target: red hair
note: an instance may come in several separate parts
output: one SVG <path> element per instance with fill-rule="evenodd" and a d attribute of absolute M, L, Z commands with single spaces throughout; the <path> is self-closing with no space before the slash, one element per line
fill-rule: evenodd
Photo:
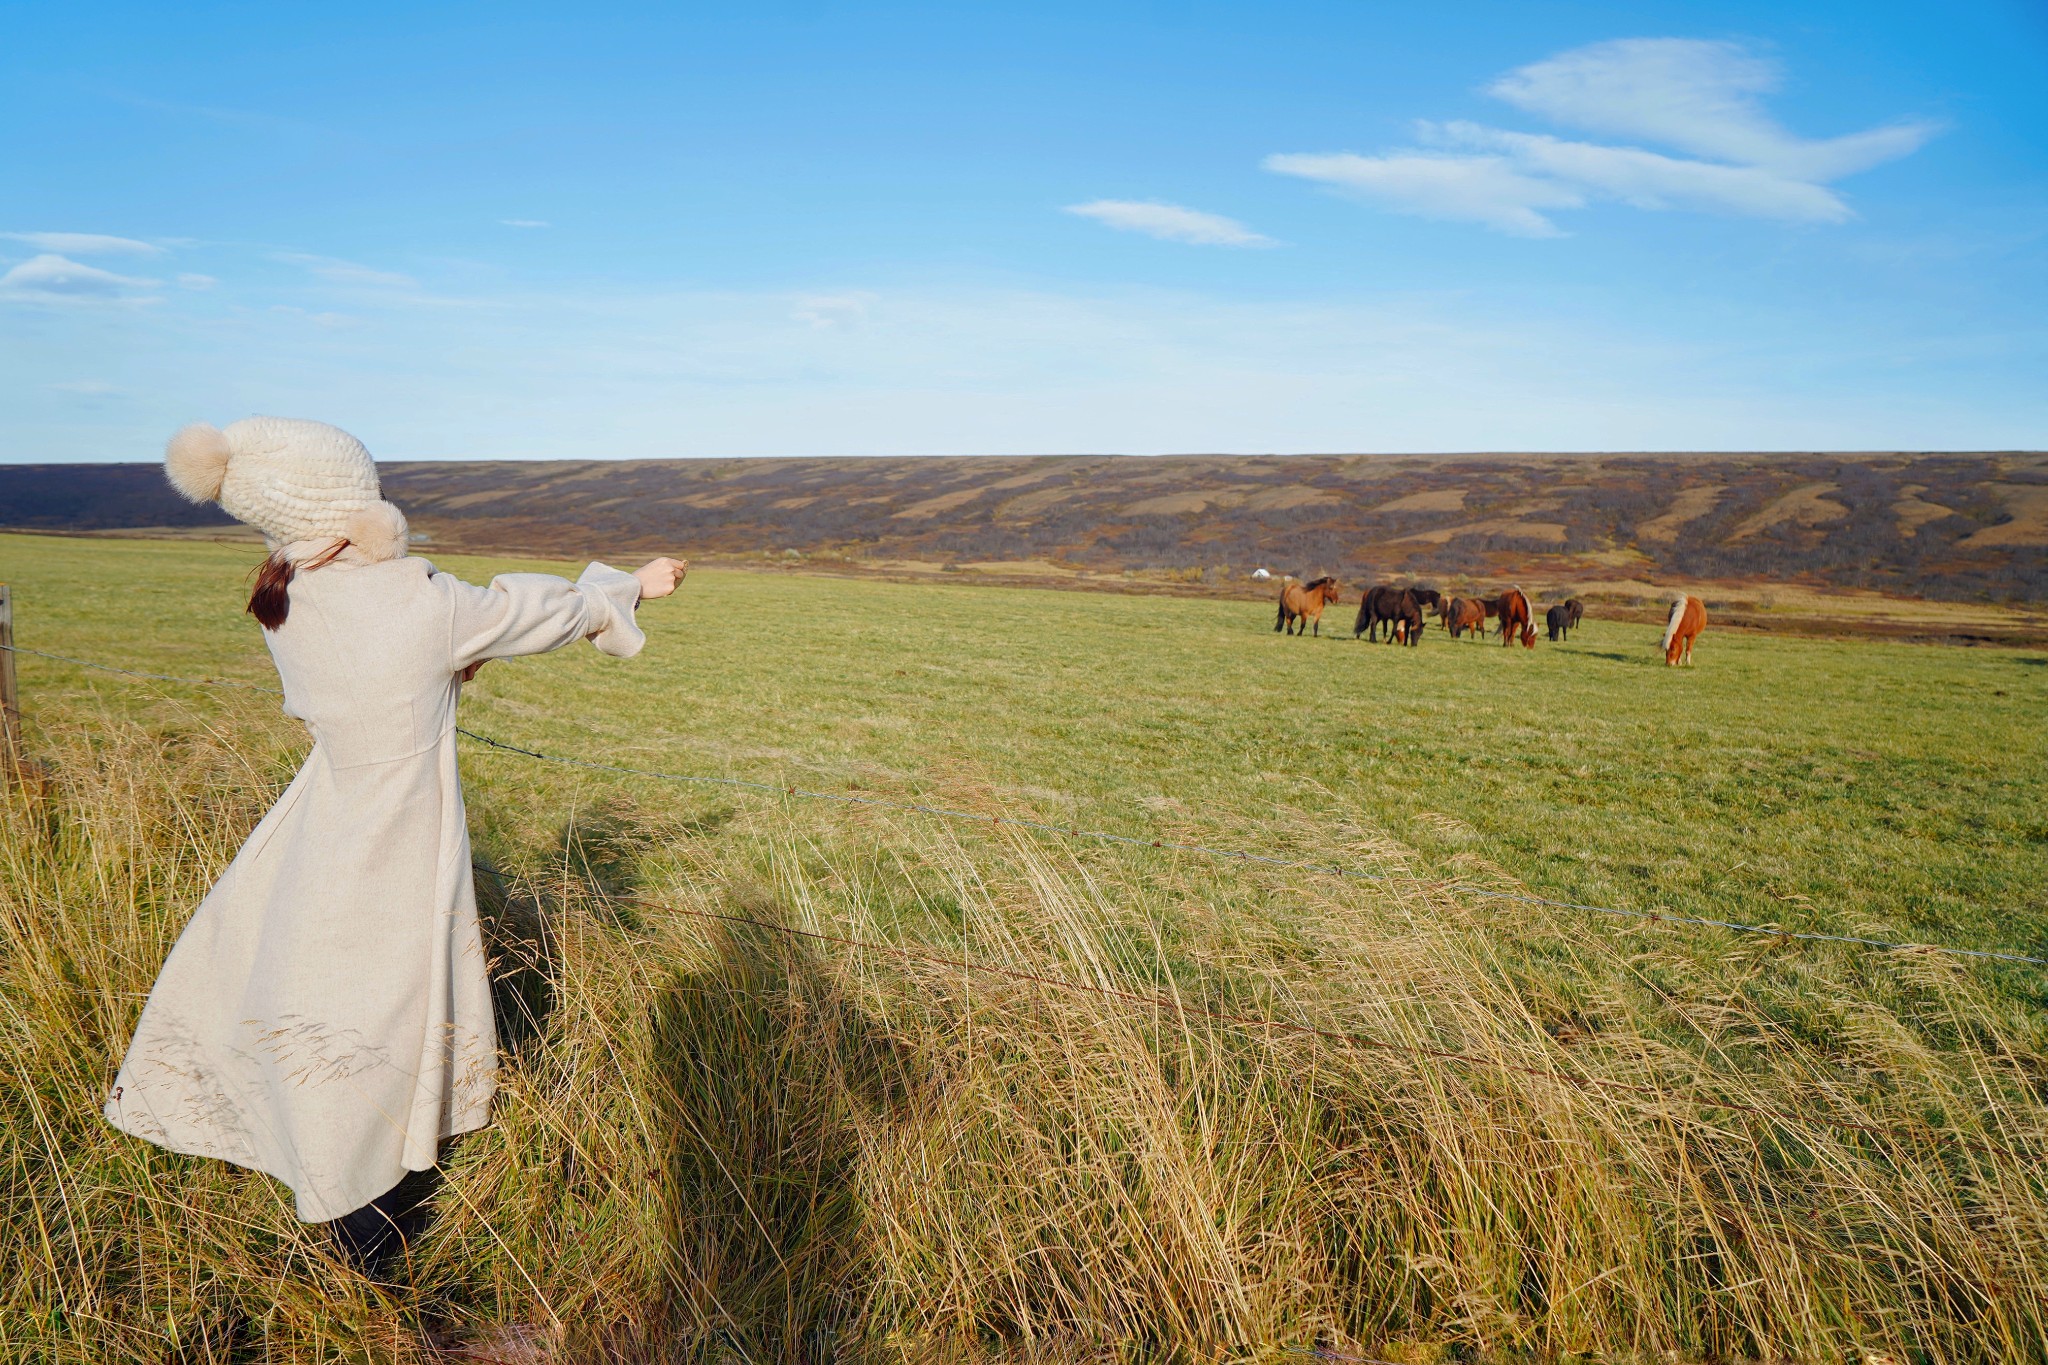
<path fill-rule="evenodd" d="M 288 591 L 299 566 L 279 551 L 274 551 L 264 559 L 255 572 L 255 583 L 246 608 L 266 630 L 276 631 L 287 620 L 290 605 Z M 332 547 L 303 566 L 308 569 L 317 569 L 331 563 L 351 542 L 341 538 Z"/>

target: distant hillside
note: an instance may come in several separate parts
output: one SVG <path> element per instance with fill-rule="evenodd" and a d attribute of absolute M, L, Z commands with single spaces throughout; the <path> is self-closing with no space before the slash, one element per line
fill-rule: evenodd
<path fill-rule="evenodd" d="M 394 463 L 384 466 L 387 492 L 435 547 L 570 554 L 591 549 L 678 549 L 704 558 L 838 560 L 850 566 L 971 566 L 1055 574 L 1136 572 L 1218 584 L 1242 581 L 1254 568 L 1358 578 L 1394 573 L 1463 578 L 1539 572 L 1551 578 L 1793 581 L 1955 599 L 2048 601 L 2048 452 L 1897 453 L 1210 457 L 999 457 Z M 57 530 L 205 527 L 225 519 L 175 498 L 155 465 L 0 465 L 0 526 Z"/>

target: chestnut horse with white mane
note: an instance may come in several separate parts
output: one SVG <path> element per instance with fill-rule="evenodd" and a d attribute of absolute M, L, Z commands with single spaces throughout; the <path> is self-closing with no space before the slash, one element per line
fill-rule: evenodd
<path fill-rule="evenodd" d="M 1693 642 L 1706 626 L 1707 618 L 1703 600 L 1689 595 L 1681 595 L 1673 602 L 1663 638 L 1663 645 L 1667 666 L 1690 665 Z"/>
<path fill-rule="evenodd" d="M 1341 600 L 1341 592 L 1337 580 L 1329 576 L 1321 576 L 1305 584 L 1293 581 L 1283 584 L 1279 597 L 1275 630 L 1296 635 L 1311 627 L 1319 638 L 1319 618 L 1328 604 Z"/>
<path fill-rule="evenodd" d="M 1505 647 L 1519 640 L 1526 648 L 1535 648 L 1535 633 L 1532 621 L 1532 610 L 1528 597 L 1518 588 L 1509 588 L 1497 600 L 1497 614 L 1500 620 L 1501 642 Z"/>

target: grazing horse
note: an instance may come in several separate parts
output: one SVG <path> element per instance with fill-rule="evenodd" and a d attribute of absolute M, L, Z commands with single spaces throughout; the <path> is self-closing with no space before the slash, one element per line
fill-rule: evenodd
<path fill-rule="evenodd" d="M 1390 642 L 1417 644 L 1422 624 L 1422 608 L 1425 601 L 1434 607 L 1438 595 L 1435 590 L 1406 589 L 1387 585 L 1377 585 L 1364 593 L 1354 627 L 1354 639 L 1362 635 L 1376 641 L 1379 624 L 1388 624 Z"/>
<path fill-rule="evenodd" d="M 1563 604 L 1569 615 L 1568 626 L 1574 630 L 1579 627 L 1584 613 L 1584 605 L 1581 599 L 1574 597 L 1566 600 Z"/>
<path fill-rule="evenodd" d="M 1363 594 L 1354 626 L 1354 639 L 1362 635 L 1371 640 L 1378 640 L 1378 626 L 1383 623 L 1392 624 L 1397 618 L 1395 607 L 1402 590 L 1390 585 L 1374 585 Z"/>
<path fill-rule="evenodd" d="M 1341 588 L 1333 577 L 1321 576 L 1305 584 L 1289 581 L 1283 585 L 1279 597 L 1275 631 L 1296 634 L 1312 627 L 1315 635 L 1319 636 L 1320 617 L 1327 605 L 1341 599 Z"/>
<path fill-rule="evenodd" d="M 1369 590 L 1362 599 L 1359 613 L 1354 630 L 1354 638 L 1362 634 L 1377 640 L 1377 626 L 1382 623 L 1390 625 L 1390 639 L 1403 640 L 1409 632 L 1397 628 L 1400 623 L 1409 619 L 1405 604 L 1412 604 L 1417 614 L 1424 610 L 1442 611 L 1444 600 L 1439 590 L 1427 588 L 1402 588 L 1390 585 L 1379 585 Z"/>
<path fill-rule="evenodd" d="M 1418 646 L 1425 623 L 1419 592 L 1403 589 L 1391 606 L 1392 616 L 1390 639 L 1411 646 Z"/>
<path fill-rule="evenodd" d="M 1500 620 L 1501 641 L 1504 647 L 1510 645 L 1518 639 L 1528 648 L 1534 648 L 1535 634 L 1531 619 L 1531 609 L 1527 596 L 1518 588 L 1510 588 L 1498 597 L 1496 612 Z"/>
<path fill-rule="evenodd" d="M 1568 604 L 1557 604 L 1548 608 L 1545 614 L 1548 638 L 1552 642 L 1566 641 L 1572 622 L 1572 614 Z"/>
<path fill-rule="evenodd" d="M 1479 601 L 1452 596 L 1441 609 L 1441 620 L 1454 640 L 1469 631 L 1475 638 L 1482 638 L 1485 632 L 1486 611 Z"/>
<path fill-rule="evenodd" d="M 1691 664 L 1692 643 L 1708 623 L 1703 600 L 1689 595 L 1681 595 L 1673 602 L 1663 638 L 1663 644 L 1667 665 Z"/>

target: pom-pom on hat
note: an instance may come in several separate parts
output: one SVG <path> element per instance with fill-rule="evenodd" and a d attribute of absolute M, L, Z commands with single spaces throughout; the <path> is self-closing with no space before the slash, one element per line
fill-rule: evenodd
<path fill-rule="evenodd" d="M 171 438 L 166 451 L 166 473 L 173 487 L 192 502 L 216 501 L 233 517 L 263 532 L 272 549 L 294 560 L 317 556 L 345 538 L 361 560 L 391 560 L 406 553 L 406 520 L 395 506 L 381 499 L 375 463 L 359 441 L 337 428 L 317 421 L 256 416 L 217 429 L 203 422 L 187 426 Z"/>

